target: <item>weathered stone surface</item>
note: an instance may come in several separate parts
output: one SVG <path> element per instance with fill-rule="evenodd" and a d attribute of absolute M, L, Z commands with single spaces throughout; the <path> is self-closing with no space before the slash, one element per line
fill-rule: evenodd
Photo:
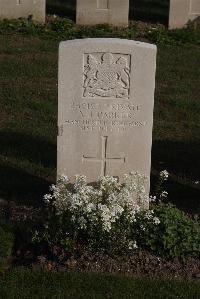
<path fill-rule="evenodd" d="M 156 59 L 156 46 L 144 43 L 119 39 L 87 39 L 61 42 L 59 53 L 59 88 L 58 111 L 58 175 L 64 174 L 73 179 L 75 174 L 85 174 L 91 181 L 95 181 L 101 175 L 109 175 L 116 176 L 122 179 L 123 174 L 133 171 L 138 171 L 142 174 L 150 175 L 153 114 Z"/>
<path fill-rule="evenodd" d="M 188 22 L 189 20 L 193 21 L 195 19 L 199 16 L 200 16 L 200 0 L 170 0 L 170 6 L 169 23 L 169 27 L 170 29 L 181 28 L 185 26 Z"/>
<path fill-rule="evenodd" d="M 22 17 L 26 18 L 30 16 L 31 15 L 35 21 L 41 22 L 45 22 L 45 20 L 46 0 L 0 0 L 0 19 L 16 19 Z"/>
<path fill-rule="evenodd" d="M 77 24 L 86 25 L 92 25 L 106 23 L 111 24 L 117 26 L 127 26 L 128 24 L 129 6 L 129 0 L 77 0 L 77 11 L 76 20 Z"/>

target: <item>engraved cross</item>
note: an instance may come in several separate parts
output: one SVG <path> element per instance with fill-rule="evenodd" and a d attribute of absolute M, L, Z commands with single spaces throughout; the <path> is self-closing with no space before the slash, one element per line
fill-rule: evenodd
<path fill-rule="evenodd" d="M 95 157 L 90 157 L 83 155 L 82 160 L 82 162 L 100 162 L 101 164 L 101 171 L 100 175 L 103 176 L 105 176 L 107 171 L 107 162 L 111 160 L 115 161 L 113 162 L 125 163 L 125 157 L 123 158 L 108 158 L 107 155 L 107 150 L 108 136 L 102 136 L 101 145 L 101 158 Z"/>

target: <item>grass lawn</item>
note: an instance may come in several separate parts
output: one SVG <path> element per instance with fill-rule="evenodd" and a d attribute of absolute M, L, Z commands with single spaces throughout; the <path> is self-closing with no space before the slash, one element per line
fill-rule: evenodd
<path fill-rule="evenodd" d="M 124 298 L 144 299 L 142 298 L 159 299 L 170 299 L 174 298 L 187 299 L 198 299 L 200 295 L 200 283 L 170 281 L 166 281 L 142 279 L 136 279 L 119 275 L 100 274 L 88 273 L 50 273 L 39 271 L 33 271 L 18 268 L 7 272 L 0 280 L 0 298 L 5 299 L 31 299 L 35 298 L 44 299 L 53 299 L 51 298 L 63 299 L 67 298 L 74 299 L 84 298 L 85 299 L 96 298 L 100 299 L 113 298 Z"/>

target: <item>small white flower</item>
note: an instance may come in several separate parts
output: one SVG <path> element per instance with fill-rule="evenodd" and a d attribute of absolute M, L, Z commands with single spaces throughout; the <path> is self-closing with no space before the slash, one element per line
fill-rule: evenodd
<path fill-rule="evenodd" d="M 58 179 L 58 183 L 68 183 L 69 181 L 68 177 L 67 176 L 63 174 L 64 175 L 59 176 Z"/>
<path fill-rule="evenodd" d="M 168 194 L 168 192 L 164 191 L 162 191 L 161 195 L 160 193 L 160 198 L 163 199 L 163 198 L 167 198 Z"/>
<path fill-rule="evenodd" d="M 49 201 L 52 200 L 52 195 L 50 194 L 45 194 L 44 197 L 44 199 L 47 204 L 51 202 Z"/>
<path fill-rule="evenodd" d="M 78 219 L 79 225 L 80 223 L 80 228 L 83 229 L 87 228 L 86 227 L 86 224 L 87 222 L 83 216 L 82 216 Z"/>
<path fill-rule="evenodd" d="M 130 241 L 128 247 L 130 250 L 133 249 L 137 249 L 138 248 L 137 243 L 136 241 Z"/>
<path fill-rule="evenodd" d="M 152 210 L 148 210 L 145 215 L 145 218 L 149 220 L 151 220 L 153 217 L 154 211 Z"/>
<path fill-rule="evenodd" d="M 156 225 L 160 224 L 160 221 L 158 217 L 154 217 L 153 220 L 154 224 Z"/>
<path fill-rule="evenodd" d="M 156 196 L 150 196 L 149 198 L 149 202 L 155 202 L 156 200 Z"/>
<path fill-rule="evenodd" d="M 165 182 L 167 180 L 169 176 L 169 172 L 166 170 L 164 170 L 160 172 L 160 178 L 164 180 Z"/>

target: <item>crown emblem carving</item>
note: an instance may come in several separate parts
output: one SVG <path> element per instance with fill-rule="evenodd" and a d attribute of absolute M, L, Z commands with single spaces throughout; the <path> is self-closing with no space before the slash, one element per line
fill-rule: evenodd
<path fill-rule="evenodd" d="M 107 53 L 94 53 L 90 54 L 85 54 L 84 77 L 83 90 L 83 97 L 87 97 L 112 98 L 129 98 L 130 84 L 130 55 L 117 54 Z"/>

